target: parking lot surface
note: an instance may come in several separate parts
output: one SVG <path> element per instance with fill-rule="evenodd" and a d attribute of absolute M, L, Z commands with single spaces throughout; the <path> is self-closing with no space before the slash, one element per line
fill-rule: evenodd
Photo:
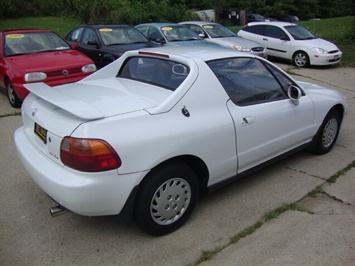
<path fill-rule="evenodd" d="M 355 172 L 353 167 L 338 178 L 335 184 L 327 184 L 326 180 L 355 161 L 355 68 L 326 68 L 290 69 L 296 79 L 315 83 L 341 91 L 347 98 L 349 109 L 336 144 L 331 152 L 322 156 L 317 156 L 304 152 L 300 152 L 219 190 L 205 196 L 200 199 L 194 212 L 186 224 L 176 232 L 162 237 L 153 237 L 145 234 L 133 225 L 129 227 L 121 223 L 117 217 L 85 217 L 70 213 L 54 218 L 49 215 L 49 208 L 56 205 L 33 183 L 18 159 L 13 140 L 13 133 L 22 123 L 19 111 L 10 107 L 4 93 L 0 93 L 0 238 L 0 265 L 172 265 L 186 265 L 195 263 L 204 251 L 211 251 L 224 247 L 209 260 L 200 264 L 205 265 L 355 265 L 355 194 Z M 261 220 L 267 212 L 283 205 L 296 203 L 310 211 L 286 211 L 276 218 L 266 222 L 254 232 L 234 244 L 230 244 L 230 238 Z M 315 197 L 307 197 L 308 193 L 321 185 L 323 193 L 317 193 Z M 287 69 L 288 65 L 279 64 L 282 68 Z"/>

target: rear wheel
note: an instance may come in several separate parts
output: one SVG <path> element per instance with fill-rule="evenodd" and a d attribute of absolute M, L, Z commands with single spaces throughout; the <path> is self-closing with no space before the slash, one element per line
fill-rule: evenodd
<path fill-rule="evenodd" d="M 164 235 L 174 231 L 184 224 L 192 212 L 196 204 L 199 189 L 197 180 L 195 175 L 191 168 L 184 164 L 180 163 L 174 163 L 154 169 L 141 184 L 136 205 L 136 211 L 135 215 L 138 225 L 147 233 L 153 235 Z"/>
<path fill-rule="evenodd" d="M 20 108 L 22 103 L 19 99 L 10 81 L 8 79 L 6 82 L 6 91 L 7 97 L 11 106 L 15 108 Z"/>
<path fill-rule="evenodd" d="M 314 140 L 314 147 L 313 152 L 316 154 L 320 154 L 318 155 L 324 154 L 330 151 L 334 145 L 338 136 L 339 131 L 340 127 L 340 121 L 341 121 L 339 112 L 335 110 L 331 110 L 327 115 L 324 120 L 319 130 L 315 139 Z"/>
<path fill-rule="evenodd" d="M 310 63 L 309 57 L 308 57 L 307 53 L 300 51 L 298 52 L 296 52 L 293 58 L 293 63 L 298 67 L 308 67 Z"/>

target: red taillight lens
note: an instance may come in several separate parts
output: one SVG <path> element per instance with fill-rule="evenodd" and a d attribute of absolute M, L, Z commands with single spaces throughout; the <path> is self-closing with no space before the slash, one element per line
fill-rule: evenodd
<path fill-rule="evenodd" d="M 61 147 L 61 159 L 64 165 L 80 171 L 90 172 L 94 172 L 105 171 L 119 168 L 121 165 L 121 161 L 118 155 L 112 147 L 106 142 L 102 140 L 94 139 L 84 139 L 76 138 L 66 137 L 62 140 Z"/>

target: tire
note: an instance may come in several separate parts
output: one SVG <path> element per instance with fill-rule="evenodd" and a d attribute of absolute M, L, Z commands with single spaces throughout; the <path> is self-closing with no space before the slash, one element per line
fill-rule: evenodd
<path fill-rule="evenodd" d="M 300 51 L 301 52 L 297 52 L 294 54 L 293 61 L 294 65 L 296 65 L 298 67 L 308 67 L 310 63 L 309 57 L 308 57 L 307 53 Z"/>
<path fill-rule="evenodd" d="M 8 79 L 6 82 L 6 91 L 7 97 L 11 106 L 15 108 L 20 108 L 22 104 L 22 103 L 19 99 L 10 81 Z"/>
<path fill-rule="evenodd" d="M 312 151 L 314 153 L 320 155 L 328 153 L 330 151 L 334 145 L 337 139 L 340 127 L 340 123 L 341 121 L 339 112 L 335 110 L 331 110 L 327 115 L 324 120 L 314 140 L 313 147 L 314 147 Z"/>
<path fill-rule="evenodd" d="M 183 225 L 190 215 L 195 207 L 198 196 L 199 190 L 197 179 L 192 169 L 185 164 L 181 163 L 175 163 L 162 166 L 155 169 L 147 176 L 141 184 L 138 192 L 135 211 L 135 216 L 137 223 L 143 231 L 149 234 L 157 236 L 168 234 L 176 230 Z"/>

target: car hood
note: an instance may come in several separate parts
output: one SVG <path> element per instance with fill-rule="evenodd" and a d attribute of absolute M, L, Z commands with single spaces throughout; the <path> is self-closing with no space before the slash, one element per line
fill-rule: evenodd
<path fill-rule="evenodd" d="M 334 44 L 326 40 L 319 38 L 315 38 L 317 39 L 305 40 L 296 40 L 297 44 L 298 42 L 302 42 L 302 44 L 307 46 L 310 48 L 321 48 L 327 51 L 339 50 L 339 48 Z"/>
<path fill-rule="evenodd" d="M 319 96 L 330 98 L 334 100 L 335 99 L 337 99 L 342 102 L 346 102 L 344 95 L 339 92 L 335 90 L 333 90 L 320 86 L 316 84 L 306 82 L 302 81 L 297 81 L 297 82 L 301 87 L 301 88 L 305 91 L 314 99 L 321 97 Z"/>
<path fill-rule="evenodd" d="M 203 40 L 191 40 L 187 41 L 178 41 L 168 42 L 163 45 L 174 46 L 196 46 L 213 47 L 221 47 L 219 44 L 213 43 Z"/>
<path fill-rule="evenodd" d="M 92 60 L 85 56 L 79 52 L 74 50 L 63 50 L 61 51 L 36 53 L 24 55 L 20 55 L 7 57 L 7 61 L 15 65 L 26 72 L 45 71 L 49 71 L 59 69 L 72 68 L 76 66 L 82 66 L 88 64 L 93 64 Z"/>
<path fill-rule="evenodd" d="M 237 45 L 249 48 L 258 47 L 262 47 L 264 46 L 260 44 L 251 40 L 246 39 L 239 37 L 225 37 L 221 38 L 214 38 L 208 39 L 213 42 L 224 46 L 230 46 Z"/>
<path fill-rule="evenodd" d="M 59 108 L 83 120 L 91 120 L 100 119 L 106 117 L 124 114 L 155 107 L 169 96 L 173 92 L 152 85 L 144 84 L 144 89 L 141 88 L 142 84 L 139 82 L 125 79 L 108 78 L 104 79 L 98 79 L 53 87 L 52 88 L 43 83 L 26 84 L 25 87 L 33 94 L 52 104 L 57 109 Z"/>

